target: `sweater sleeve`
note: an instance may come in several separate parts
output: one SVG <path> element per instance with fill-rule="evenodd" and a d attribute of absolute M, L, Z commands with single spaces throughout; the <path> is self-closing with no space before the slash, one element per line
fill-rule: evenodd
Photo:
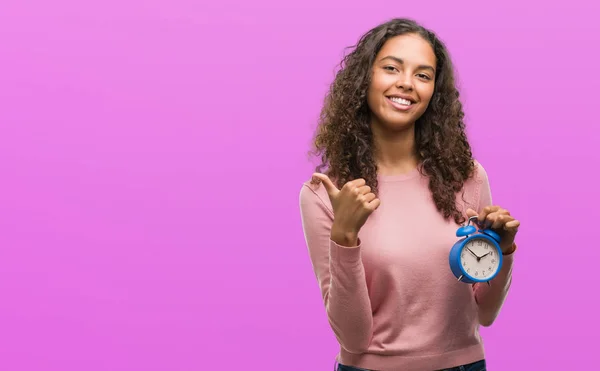
<path fill-rule="evenodd" d="M 512 280 L 512 274 L 514 255 L 514 251 L 512 254 L 503 256 L 502 268 L 494 278 L 490 282 L 490 286 L 486 283 L 477 283 L 473 285 L 474 294 L 478 307 L 479 321 L 482 326 L 489 326 L 494 322 L 498 315 L 508 294 Z M 478 175 L 479 179 L 479 187 L 478 213 L 487 206 L 492 205 L 492 197 L 487 173 L 483 167 L 479 165 Z"/>
<path fill-rule="evenodd" d="M 340 345 L 349 352 L 356 353 L 362 353 L 366 351 L 372 338 L 373 322 L 371 305 L 367 287 L 364 269 L 361 258 L 361 243 L 360 238 L 357 247 L 343 247 L 332 241 L 330 236 L 333 219 L 333 212 L 330 207 L 326 194 L 321 195 L 313 189 L 313 185 L 304 184 L 300 193 L 300 206 L 302 225 L 310 259 L 319 285 L 325 307 L 328 321 Z"/>

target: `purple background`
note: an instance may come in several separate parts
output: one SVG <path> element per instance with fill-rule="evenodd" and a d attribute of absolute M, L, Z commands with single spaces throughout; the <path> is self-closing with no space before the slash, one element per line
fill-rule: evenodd
<path fill-rule="evenodd" d="M 0 369 L 9 371 L 186 370 L 331 370 L 338 347 L 328 324 L 301 230 L 298 202 L 300 186 L 314 170 L 306 155 L 322 99 L 344 49 L 375 24 L 396 16 L 412 16 L 437 31 L 446 42 L 456 63 L 475 155 L 488 170 L 495 202 L 507 207 L 522 223 L 512 291 L 496 324 L 483 330 L 490 370 L 573 370 L 597 364 L 598 304 L 598 162 L 599 22 L 600 5 L 592 0 L 553 3 L 545 1 L 460 2 L 375 2 L 319 1 L 297 2 L 225 0 L 221 2 L 113 0 L 99 1 L 2 0 L 0 12 Z"/>

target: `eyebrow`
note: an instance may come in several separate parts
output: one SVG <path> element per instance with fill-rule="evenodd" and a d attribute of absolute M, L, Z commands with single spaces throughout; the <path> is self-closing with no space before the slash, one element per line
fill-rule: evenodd
<path fill-rule="evenodd" d="M 402 65 L 404 64 L 404 61 L 400 58 L 393 56 L 386 56 L 380 60 L 380 62 L 386 60 L 386 59 L 390 59 Z M 432 66 L 428 65 L 420 65 L 419 64 L 418 69 L 426 69 L 431 71 L 435 74 L 436 71 L 435 70 Z"/>

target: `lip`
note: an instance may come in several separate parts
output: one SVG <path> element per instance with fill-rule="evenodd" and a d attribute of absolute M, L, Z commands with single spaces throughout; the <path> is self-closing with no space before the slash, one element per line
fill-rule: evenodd
<path fill-rule="evenodd" d="M 394 95 L 392 96 L 386 96 L 386 100 L 396 109 L 402 111 L 407 111 L 411 109 L 415 104 L 414 100 L 404 97 L 398 95 Z M 391 97 L 399 97 L 405 99 L 406 99 L 412 102 L 412 104 L 408 106 L 403 105 L 396 103 L 389 98 Z"/>

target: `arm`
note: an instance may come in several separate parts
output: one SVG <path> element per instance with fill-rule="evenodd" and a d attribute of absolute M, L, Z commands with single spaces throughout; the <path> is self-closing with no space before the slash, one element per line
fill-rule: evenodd
<path fill-rule="evenodd" d="M 333 222 L 333 213 L 326 202 L 327 198 L 326 194 L 320 195 L 311 186 L 304 184 L 300 194 L 300 207 L 303 229 L 312 265 L 319 284 L 329 323 L 338 341 L 343 348 L 352 353 L 363 353 L 369 346 L 372 335 L 372 311 L 368 293 L 364 269 L 361 258 L 361 243 L 358 239 L 356 246 L 345 247 L 331 240 L 331 229 Z"/>
<path fill-rule="evenodd" d="M 498 315 L 508 294 L 512 281 L 512 274 L 514 255 L 514 248 L 511 253 L 503 256 L 503 263 L 500 272 L 490 282 L 490 286 L 486 283 L 477 283 L 473 285 L 474 294 L 478 307 L 479 321 L 482 326 L 489 326 L 494 322 Z M 487 174 L 484 168 L 479 165 L 478 172 L 479 196 L 477 212 L 481 212 L 484 207 L 492 205 L 492 197 Z"/>

